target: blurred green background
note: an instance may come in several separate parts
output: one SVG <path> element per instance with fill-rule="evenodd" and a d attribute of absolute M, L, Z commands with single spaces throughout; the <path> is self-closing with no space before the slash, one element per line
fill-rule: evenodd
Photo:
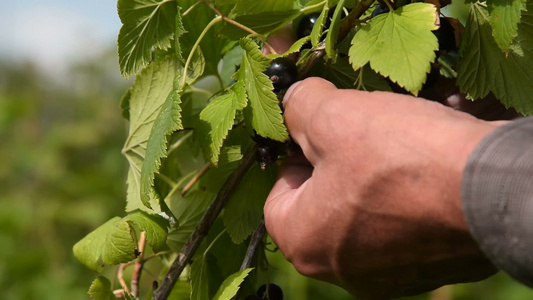
<path fill-rule="evenodd" d="M 40 61 L 48 56 L 35 56 L 24 59 L 13 59 L 13 54 L 0 56 L 0 299 L 18 300 L 75 299 L 88 299 L 87 290 L 96 274 L 79 264 L 73 256 L 71 249 L 77 241 L 113 216 L 122 216 L 125 204 L 125 187 L 126 161 L 120 152 L 127 132 L 127 122 L 122 118 L 119 104 L 121 96 L 132 83 L 119 76 L 116 49 L 111 41 L 93 55 L 87 55 L 78 44 L 69 55 L 59 52 L 64 58 L 61 66 Z M 450 300 L 478 299 L 483 300 L 512 300 L 533 299 L 533 291 L 502 274 L 480 283 L 445 287 L 433 293 L 407 299 Z M 352 299 L 344 291 L 329 285 L 302 277 L 278 254 L 268 254 L 274 270 L 272 280 L 282 286 L 289 300 Z M 4 49 L 14 45 L 12 51 L 23 36 L 17 36 L 15 28 L 7 28 L 14 40 L 2 40 Z M 104 6 L 108 15 L 114 15 L 114 1 L 106 0 L 83 5 Z M 57 44 L 52 50 L 58 52 L 63 35 L 53 31 L 44 33 Z M 6 36 L 6 24 L 0 23 L 0 37 Z M 51 1 L 61 6 L 66 1 Z M 106 272 L 112 276 L 116 269 L 111 269 Z M 0 21 L 6 15 L 5 9 L 0 15 Z M 42 24 L 33 25 L 37 30 Z"/>

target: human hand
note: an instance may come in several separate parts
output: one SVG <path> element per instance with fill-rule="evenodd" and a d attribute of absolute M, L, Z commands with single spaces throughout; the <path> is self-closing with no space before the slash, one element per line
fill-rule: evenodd
<path fill-rule="evenodd" d="M 303 154 L 289 158 L 267 200 L 264 210 L 267 230 L 281 251 L 300 273 L 336 284 L 362 299 L 382 299 L 425 292 L 445 284 L 480 280 L 494 273 L 495 269 L 484 257 L 471 237 L 461 209 L 460 188 L 462 173 L 468 156 L 480 140 L 497 127 L 499 123 L 486 122 L 433 102 L 399 94 L 336 89 L 330 82 L 317 78 L 310 78 L 292 86 L 285 97 L 285 120 L 292 137 L 302 148 Z"/>

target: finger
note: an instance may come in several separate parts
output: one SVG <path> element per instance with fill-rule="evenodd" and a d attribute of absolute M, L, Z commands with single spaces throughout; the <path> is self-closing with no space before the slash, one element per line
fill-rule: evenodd
<path fill-rule="evenodd" d="M 279 246 L 283 244 L 283 237 L 287 232 L 287 220 L 295 218 L 291 215 L 291 209 L 301 193 L 312 174 L 313 168 L 301 153 L 292 156 L 287 159 L 282 166 L 278 178 L 267 199 L 264 208 L 265 223 L 267 230 L 273 239 L 275 243 Z"/>
<path fill-rule="evenodd" d="M 313 77 L 296 83 L 291 86 L 285 95 L 283 102 L 285 122 L 292 137 L 296 143 L 300 145 L 307 159 L 314 165 L 316 162 L 317 154 L 311 144 L 310 138 L 319 139 L 323 136 L 313 131 L 321 126 L 314 126 L 318 120 L 324 120 L 324 116 L 321 110 L 324 106 L 323 104 L 331 101 L 335 96 L 332 94 L 338 89 L 331 83 L 321 78 Z"/>

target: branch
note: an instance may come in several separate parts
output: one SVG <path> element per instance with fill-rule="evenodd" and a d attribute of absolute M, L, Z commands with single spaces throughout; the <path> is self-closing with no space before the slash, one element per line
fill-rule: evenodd
<path fill-rule="evenodd" d="M 175 283 L 203 240 L 207 235 L 210 228 L 229 199 L 235 189 L 239 184 L 249 169 L 255 162 L 255 158 L 256 146 L 254 145 L 247 150 L 237 167 L 229 177 L 213 201 L 208 208 L 176 258 L 170 267 L 159 288 L 155 290 L 152 299 L 155 300 L 162 300 L 168 297 Z"/>
<path fill-rule="evenodd" d="M 139 284 L 143 266 L 144 264 L 144 252 L 146 241 L 146 235 L 145 231 L 140 232 L 139 246 L 138 244 L 139 249 L 138 250 L 140 254 L 135 262 L 134 269 L 132 274 L 131 283 L 131 293 L 137 300 L 139 296 Z"/>
<path fill-rule="evenodd" d="M 262 240 L 266 230 L 265 226 L 264 219 L 261 219 L 261 220 L 256 228 L 252 234 L 249 245 L 246 252 L 245 257 L 240 268 L 241 271 L 245 269 L 250 268 L 252 264 L 252 261 L 254 257 L 258 247 Z"/>

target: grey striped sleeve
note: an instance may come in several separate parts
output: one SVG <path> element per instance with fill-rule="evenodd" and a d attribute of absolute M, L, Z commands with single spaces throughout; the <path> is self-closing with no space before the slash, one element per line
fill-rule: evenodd
<path fill-rule="evenodd" d="M 506 272 L 517 280 L 533 288 L 533 117 L 527 117 L 512 122 L 498 128 L 482 140 L 470 156 L 462 178 L 462 204 L 466 219 L 470 227 L 473 236 L 489 259 L 493 262 L 496 267 Z"/>

